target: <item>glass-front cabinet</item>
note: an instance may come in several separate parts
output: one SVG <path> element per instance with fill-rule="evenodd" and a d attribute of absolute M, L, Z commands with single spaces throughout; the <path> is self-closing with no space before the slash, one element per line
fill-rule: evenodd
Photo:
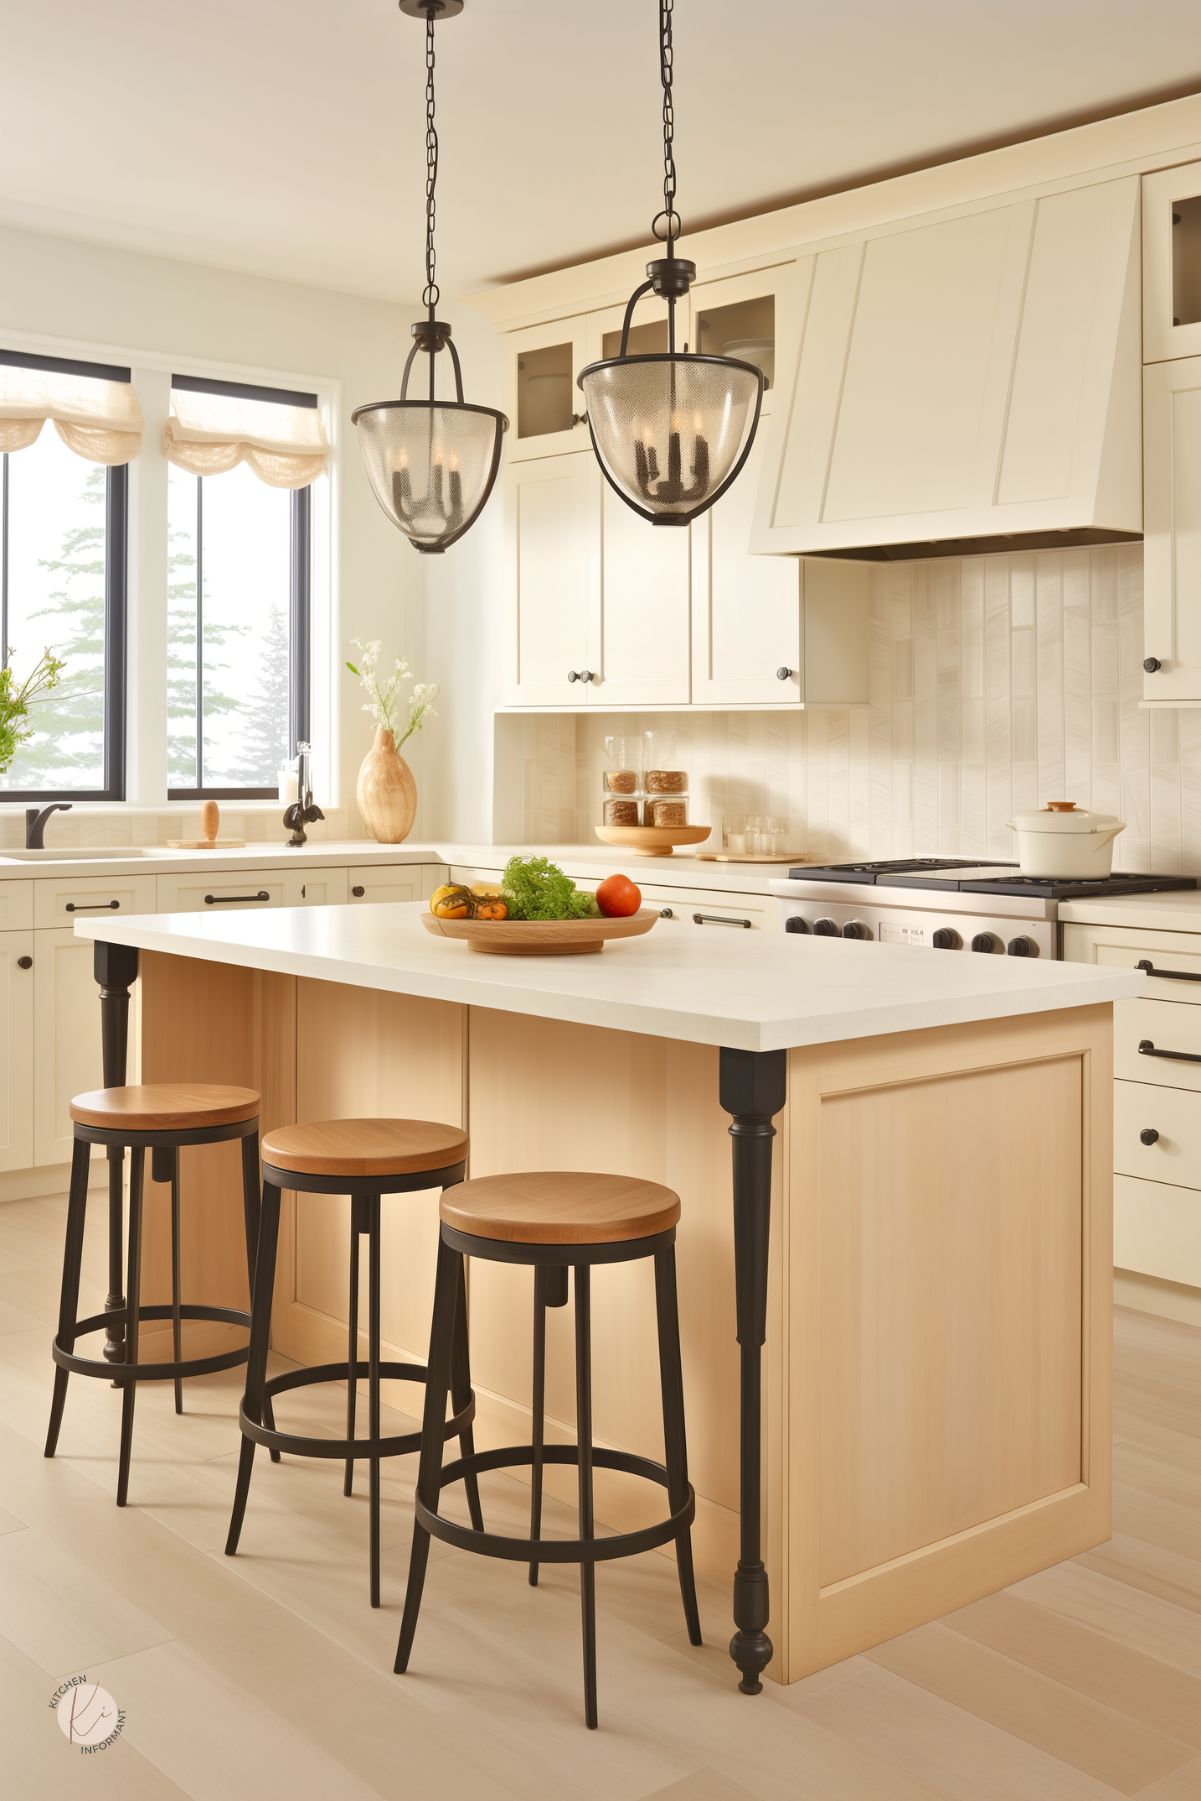
<path fill-rule="evenodd" d="M 1201 163 L 1195 162 L 1156 172 L 1142 178 L 1143 252 L 1143 356 L 1147 364 L 1201 354 Z"/>
<path fill-rule="evenodd" d="M 583 399 L 575 381 L 587 359 L 585 315 L 531 327 L 509 334 L 507 341 L 508 375 L 506 408 L 510 422 L 506 448 L 507 461 L 539 457 L 582 449 L 588 441 L 583 412 Z"/>
<path fill-rule="evenodd" d="M 792 262 L 746 273 L 696 283 L 691 292 L 690 348 L 704 354 L 737 358 L 760 367 L 767 379 L 762 408 L 765 414 L 771 411 L 775 379 L 777 336 L 784 286 L 791 278 L 795 266 Z"/>

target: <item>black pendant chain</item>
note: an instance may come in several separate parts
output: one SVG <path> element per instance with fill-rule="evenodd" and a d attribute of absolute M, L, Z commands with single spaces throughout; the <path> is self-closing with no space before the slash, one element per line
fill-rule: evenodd
<path fill-rule="evenodd" d="M 436 218 L 436 188 L 438 169 L 438 139 L 435 120 L 435 59 L 434 36 L 435 11 L 431 8 L 426 15 L 426 226 L 426 248 L 425 261 L 426 283 L 422 298 L 432 321 L 440 292 L 436 279 L 436 257 L 434 237 Z"/>
<path fill-rule="evenodd" d="M 672 20 L 674 0 L 659 0 L 660 70 L 663 97 L 662 110 L 664 155 L 663 208 L 652 221 L 652 234 L 661 241 L 666 241 L 670 255 L 675 240 L 681 235 L 682 222 L 675 206 L 676 184 L 676 169 L 674 157 L 673 44 Z"/>

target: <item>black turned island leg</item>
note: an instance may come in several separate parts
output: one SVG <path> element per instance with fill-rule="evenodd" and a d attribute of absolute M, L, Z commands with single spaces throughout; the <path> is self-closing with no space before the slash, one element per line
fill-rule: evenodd
<path fill-rule="evenodd" d="M 721 1048 L 719 1066 L 720 1106 L 731 1115 L 737 1332 L 741 1363 L 740 1554 L 733 1585 L 733 1610 L 736 1627 L 729 1651 L 740 1672 L 740 1690 L 749 1695 L 761 1692 L 761 1674 L 774 1652 L 766 1630 L 769 1617 L 768 1579 L 761 1552 L 762 1474 L 761 1411 L 761 1353 L 766 1337 L 773 1119 L 785 1104 L 787 1059 L 783 1051 L 757 1053 Z"/>
<path fill-rule="evenodd" d="M 138 952 L 135 948 L 97 941 L 94 948 L 94 975 L 99 988 L 101 1016 L 103 1086 L 122 1086 L 126 1083 L 130 989 L 138 974 Z M 109 1275 L 104 1312 L 123 1315 L 126 1304 L 123 1288 L 123 1149 L 108 1147 L 108 1219 Z M 107 1326 L 103 1354 L 110 1363 L 118 1364 L 126 1362 L 124 1319 Z"/>

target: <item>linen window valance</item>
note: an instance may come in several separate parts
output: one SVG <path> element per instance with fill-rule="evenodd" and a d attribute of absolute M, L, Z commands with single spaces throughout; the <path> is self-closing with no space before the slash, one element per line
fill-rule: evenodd
<path fill-rule="evenodd" d="M 35 443 L 47 419 L 52 420 L 60 437 L 70 450 L 87 460 L 110 466 L 125 464 L 139 453 L 144 419 L 136 391 L 128 380 L 109 379 L 80 372 L 25 365 L 0 359 L 0 452 L 16 452 Z"/>
<path fill-rule="evenodd" d="M 170 397 L 170 416 L 163 430 L 163 451 L 170 463 L 202 477 L 223 473 L 243 462 L 269 486 L 286 489 L 303 489 L 327 469 L 330 451 L 318 407 L 279 400 L 172 386 Z"/>

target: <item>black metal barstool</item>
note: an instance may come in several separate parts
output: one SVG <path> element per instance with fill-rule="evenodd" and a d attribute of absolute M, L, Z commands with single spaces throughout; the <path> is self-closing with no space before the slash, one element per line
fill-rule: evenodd
<path fill-rule="evenodd" d="M 345 1461 L 344 1493 L 351 1494 L 354 1461 L 365 1457 L 369 1464 L 370 1549 L 370 1605 L 380 1605 L 380 1459 L 419 1450 L 420 1432 L 380 1436 L 380 1380 L 426 1381 L 425 1365 L 380 1360 L 380 1197 L 447 1188 L 462 1181 L 468 1147 L 468 1135 L 458 1128 L 433 1122 L 397 1119 L 348 1119 L 279 1128 L 264 1137 L 261 1218 L 245 1395 L 240 1411 L 242 1446 L 225 1554 L 236 1554 L 244 1517 L 256 1444 L 265 1446 L 277 1462 L 281 1453 Z M 281 1195 L 281 1190 L 351 1196 L 351 1234 L 348 1360 L 292 1370 L 266 1378 Z M 347 1431 L 344 1440 L 276 1430 L 272 1401 L 283 1392 L 324 1382 L 347 1383 Z M 444 1426 L 445 1437 L 457 1436 L 464 1456 L 472 1455 L 475 1400 L 470 1381 L 465 1288 L 459 1282 L 451 1320 L 453 1416 Z M 358 1357 L 359 1237 L 368 1241 L 368 1357 Z M 355 1437 L 356 1383 L 362 1377 L 368 1382 L 368 1436 Z M 467 1488 L 473 1523 L 484 1529 L 475 1480 Z"/>
<path fill-rule="evenodd" d="M 249 1327 L 249 1312 L 181 1300 L 179 1152 L 184 1148 L 241 1140 L 243 1203 L 248 1271 L 252 1280 L 258 1224 L 258 1133 L 260 1098 L 253 1089 L 208 1084 L 169 1083 L 114 1087 L 79 1094 L 70 1105 L 74 1137 L 58 1327 L 51 1349 L 56 1368 L 45 1456 L 55 1455 L 70 1373 L 103 1378 L 123 1388 L 116 1505 L 124 1506 L 127 1500 L 136 1384 L 145 1381 L 174 1381 L 176 1413 L 182 1412 L 182 1381 L 187 1378 L 229 1369 L 247 1361 L 248 1345 L 203 1357 L 182 1358 L 182 1321 L 199 1320 Z M 131 1154 L 125 1297 L 109 1296 L 104 1313 L 83 1319 L 77 1317 L 91 1150 L 93 1143 Z M 140 1292 L 144 1163 L 146 1150 L 151 1152 L 153 1180 L 170 1184 L 172 1298 L 170 1304 L 142 1305 Z M 173 1358 L 155 1363 L 139 1363 L 139 1332 L 142 1322 L 171 1319 Z M 109 1335 L 105 1359 L 76 1355 L 76 1339 L 101 1329 Z M 110 1237 L 115 1233 L 115 1267 L 120 1267 L 121 1221 L 110 1205 Z"/>
<path fill-rule="evenodd" d="M 431 1535 L 464 1550 L 528 1564 L 532 1584 L 542 1563 L 579 1563 L 580 1570 L 586 1724 L 597 1726 L 595 1587 L 596 1564 L 675 1542 L 681 1595 L 691 1643 L 701 1643 L 690 1534 L 696 1499 L 688 1479 L 674 1251 L 680 1199 L 668 1188 L 638 1179 L 596 1174 L 536 1172 L 478 1179 L 444 1193 L 410 1571 L 395 1665 L 398 1674 L 408 1667 L 420 1607 Z M 453 1384 L 457 1304 L 466 1256 L 531 1266 L 535 1272 L 532 1444 L 463 1455 L 442 1467 L 446 1393 Z M 591 1443 L 590 1280 L 592 1266 L 653 1256 L 665 1446 L 665 1464 Z M 532 1470 L 531 1533 L 528 1539 L 486 1534 L 475 1519 L 469 1529 L 439 1514 L 440 1489 L 460 1480 L 472 1485 L 484 1471 L 522 1466 Z M 574 1270 L 577 1445 L 546 1445 L 544 1441 L 545 1308 L 567 1302 L 567 1269 Z M 632 1473 L 667 1489 L 669 1517 L 639 1530 L 597 1538 L 594 1523 L 593 1468 Z M 579 1538 L 553 1541 L 540 1537 L 543 1467 L 547 1464 L 576 1465 L 578 1474 Z"/>

